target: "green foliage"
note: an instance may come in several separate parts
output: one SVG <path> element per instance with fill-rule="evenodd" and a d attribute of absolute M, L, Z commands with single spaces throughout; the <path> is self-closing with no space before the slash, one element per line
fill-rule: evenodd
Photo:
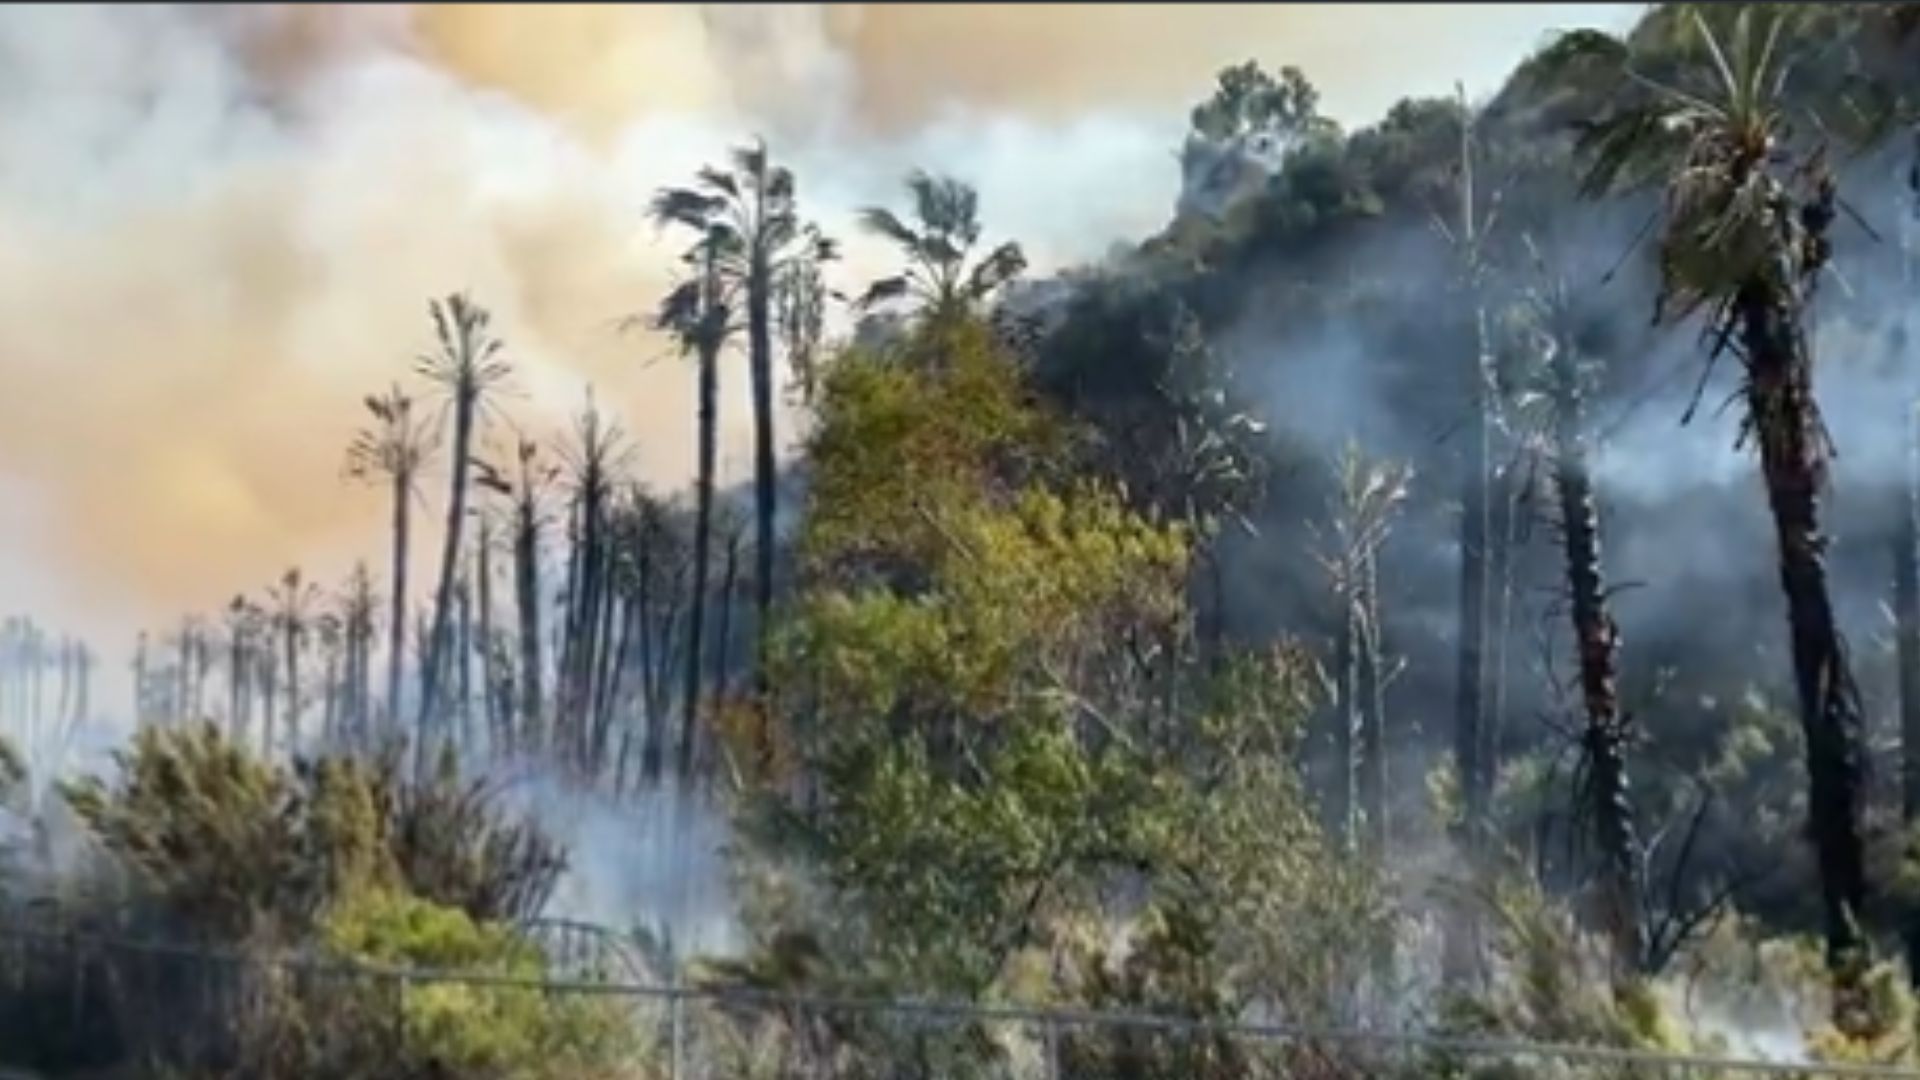
<path fill-rule="evenodd" d="M 1230 1015 L 1255 1002 L 1298 1019 L 1339 1017 L 1389 921 L 1371 877 L 1324 846 L 1293 768 L 1309 681 L 1305 659 L 1293 651 L 1201 658 L 1192 646 L 1185 592 L 1191 540 L 1186 525 L 1144 518 L 1110 488 L 1083 475 L 1029 468 L 1026 455 L 1058 434 L 1011 367 L 985 349 L 976 329 L 924 326 L 901 349 L 942 350 L 943 363 L 908 367 L 859 356 L 837 365 L 825 388 L 806 541 L 812 572 L 774 638 L 775 711 L 796 733 L 814 797 L 799 806 L 772 796 L 777 837 L 816 871 L 825 896 L 816 909 L 781 913 L 787 932 L 764 934 L 764 961 L 733 972 L 741 982 L 800 977 L 776 958 L 802 940 L 810 979 L 936 996 L 1048 998 Z M 985 1036 L 911 1049 L 917 1060 L 938 1050 L 944 1076 L 1011 1051 Z M 1115 1061 L 1137 1052 L 1099 1038 L 1077 1044 L 1087 1061 Z M 834 1038 L 870 1047 L 892 1039 L 881 1032 L 839 1031 Z"/>
<path fill-rule="evenodd" d="M 137 735 L 131 748 L 114 755 L 120 771 L 114 787 L 95 777 L 66 786 L 66 800 L 104 846 L 138 872 L 162 908 L 188 928 L 228 940 L 296 933 L 310 921 L 324 900 L 324 883 L 301 856 L 306 832 L 301 797 L 287 773 L 251 757 L 209 725 L 178 729 L 144 728 Z"/>
<path fill-rule="evenodd" d="M 425 782 L 407 780 L 390 764 L 370 778 L 371 794 L 383 825 L 385 841 L 400 879 L 414 895 L 460 909 L 475 919 L 518 920 L 533 917 L 544 907 L 566 865 L 566 854 L 532 823 L 502 810 L 494 787 L 484 779 L 463 781 L 447 768 Z"/>
<path fill-rule="evenodd" d="M 1213 96 L 1192 109 L 1189 119 L 1195 134 L 1221 141 L 1256 132 L 1269 132 L 1282 135 L 1329 134 L 1338 131 L 1331 121 L 1318 114 L 1319 93 L 1296 66 L 1283 66 L 1276 76 L 1261 69 L 1253 60 L 1221 70 Z"/>
<path fill-rule="evenodd" d="M 929 508 L 951 508 L 1005 499 L 1061 453 L 1067 436 L 1058 423 L 1034 405 L 1011 359 L 1000 349 L 987 325 L 973 319 L 931 323 L 882 353 L 853 352 L 837 363 L 823 385 L 818 426 L 809 443 L 812 476 L 800 555 L 814 573 L 847 574 L 862 566 L 883 569 L 932 559 L 944 547 L 937 526 L 928 520 Z"/>
<path fill-rule="evenodd" d="M 618 999 L 587 995 L 551 995 L 533 985 L 545 975 L 539 950 L 502 925 L 477 922 L 458 910 L 389 890 L 366 888 L 336 905 L 318 929 L 323 947 L 347 960 L 400 969 L 452 970 L 498 981 L 452 980 L 410 983 L 399 1003 L 407 1060 L 401 1068 L 420 1068 L 430 1061 L 453 1076 L 489 1076 L 533 1080 L 622 1075 L 614 1066 L 638 1053 L 629 1007 Z"/>
<path fill-rule="evenodd" d="M 855 304 L 862 309 L 908 297 L 934 321 L 964 320 L 1021 274 L 1028 264 L 1019 244 L 1006 241 L 975 260 L 971 256 L 981 237 L 977 192 L 965 182 L 916 170 L 907 177 L 905 185 L 912 205 L 912 225 L 882 206 L 863 209 L 859 218 L 865 230 L 894 244 L 908 261 L 903 273 L 874 282 Z"/>
<path fill-rule="evenodd" d="M 535 913 L 549 894 L 564 858 L 538 830 L 501 812 L 485 787 L 444 773 L 424 782 L 404 779 L 396 767 L 327 757 L 287 769 L 255 759 L 209 724 L 191 727 L 142 729 L 131 748 L 115 755 L 119 773 L 111 784 L 95 776 L 64 787 L 67 801 L 103 846 L 135 872 L 179 930 L 226 940 L 301 940 L 332 901 L 362 885 L 392 885 L 481 918 L 515 918 Z"/>

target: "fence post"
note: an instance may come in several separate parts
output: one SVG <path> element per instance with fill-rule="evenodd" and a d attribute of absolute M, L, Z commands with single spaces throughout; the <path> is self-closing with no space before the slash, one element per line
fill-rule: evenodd
<path fill-rule="evenodd" d="M 399 971 L 396 976 L 395 982 L 394 1015 L 394 1043 L 393 1056 L 396 1061 L 405 1060 L 407 1048 L 407 1029 L 406 1010 L 410 977 L 407 971 Z"/>
<path fill-rule="evenodd" d="M 1060 1064 L 1058 1040 L 1058 1029 L 1054 1017 L 1050 1014 L 1043 1016 L 1044 1069 L 1047 1080 L 1060 1080 Z"/>
<path fill-rule="evenodd" d="M 675 984 L 670 990 L 669 1003 L 670 1051 L 668 1080 L 679 1080 L 682 1075 L 683 1033 L 683 998 L 678 989 L 676 978 Z"/>

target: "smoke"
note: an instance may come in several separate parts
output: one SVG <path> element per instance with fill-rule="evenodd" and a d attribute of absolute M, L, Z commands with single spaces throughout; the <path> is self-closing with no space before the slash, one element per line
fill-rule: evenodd
<path fill-rule="evenodd" d="M 325 581 L 379 549 L 380 495 L 339 481 L 340 453 L 361 419 L 359 397 L 400 378 L 429 343 L 426 299 L 464 288 L 493 311 L 519 375 L 506 411 L 532 434 L 551 434 L 591 386 L 637 444 L 636 472 L 655 487 L 677 487 L 691 467 L 690 374 L 658 337 L 614 329 L 667 287 L 674 248 L 644 220 L 647 196 L 757 131 L 800 173 L 803 206 L 849 243 L 838 284 L 851 290 L 892 266 L 892 254 L 849 227 L 853 207 L 896 198 L 901 174 L 921 164 L 977 183 L 991 235 L 1022 239 L 1039 269 L 1097 256 L 1164 223 L 1179 183 L 1172 156 L 1188 103 L 1205 93 L 1215 69 L 1248 53 L 1308 66 L 1334 116 L 1361 120 L 1395 96 L 1464 75 L 1486 87 L 1548 26 L 1623 19 L 1610 4 L 1522 16 L 1494 5 L 1454 9 L 973 7 L 903 6 L 250 6 L 12 7 L 0 22 L 0 481 L 8 495 L 0 600 L 104 645 L 115 669 L 134 632 L 255 589 L 295 562 Z M 745 398 L 737 366 L 723 387 L 724 463 L 744 461 Z M 1381 45 L 1436 33 L 1464 45 L 1456 56 Z"/>
<path fill-rule="evenodd" d="M 683 794 L 673 782 L 615 800 L 562 781 L 540 765 L 512 771 L 502 790 L 515 806 L 568 851 L 568 865 L 543 916 L 601 927 L 623 935 L 642 932 L 671 947 L 675 957 L 726 955 L 740 948 L 742 931 L 732 906 L 729 854 L 730 826 L 723 814 L 703 796 Z"/>
<path fill-rule="evenodd" d="M 1216 309 L 1238 302 L 1239 319 L 1217 341 L 1260 412 L 1300 450 L 1250 539 L 1234 538 L 1227 550 L 1232 624 L 1253 638 L 1314 625 L 1333 603 L 1324 577 L 1304 556 L 1314 540 L 1305 523 L 1327 520 L 1331 467 L 1347 442 L 1414 466 L 1413 498 L 1398 517 L 1381 557 L 1386 648 L 1406 662 L 1388 691 L 1395 791 L 1410 792 L 1451 738 L 1460 596 L 1460 450 L 1472 348 L 1464 331 L 1457 262 L 1417 207 L 1403 206 L 1296 253 L 1267 280 L 1217 280 Z M 1782 709 L 1795 701 L 1775 536 L 1755 447 L 1741 445 L 1740 361 L 1724 355 L 1704 382 L 1703 317 L 1652 328 L 1655 262 L 1649 244 L 1627 254 L 1653 206 L 1652 199 L 1560 205 L 1544 248 L 1604 340 L 1604 369 L 1587 400 L 1610 601 L 1623 635 L 1621 702 L 1642 734 L 1631 764 L 1643 836 L 1684 828 L 1694 784 L 1739 751 L 1726 751 L 1730 707 L 1751 685 Z M 1839 188 L 1873 231 L 1844 217 L 1833 225 L 1834 261 L 1808 307 L 1817 397 L 1835 452 L 1822 508 L 1831 591 L 1875 738 L 1893 727 L 1895 689 L 1884 645 L 1893 568 L 1890 524 L 1909 465 L 1908 426 L 1920 382 L 1894 347 L 1893 324 L 1912 317 L 1914 280 L 1902 270 L 1901 219 L 1914 211 L 1903 173 L 1911 151 L 1903 142 L 1845 166 Z M 1515 563 L 1500 739 L 1511 763 L 1522 750 L 1573 751 L 1561 732 L 1579 720 L 1562 564 L 1549 501 L 1534 500 L 1525 552 Z M 1684 882 L 1709 891 L 1721 874 L 1743 876 L 1803 855 L 1754 822 L 1789 811 L 1739 778 L 1726 781 Z M 1756 1051 L 1789 1052 L 1798 1039 L 1775 1017 L 1704 1006 L 1699 1024 Z M 1782 917 L 1810 870 L 1798 864 L 1738 898 Z M 1569 857 L 1563 840 L 1514 836 L 1516 847 L 1557 877 Z M 1427 816 L 1415 795 L 1392 808 L 1396 825 Z M 1546 797 L 1571 800 L 1576 786 L 1561 771 Z M 1898 772 L 1892 761 L 1869 765 L 1883 779 Z M 1328 316 L 1309 301 L 1331 298 Z"/>
<path fill-rule="evenodd" d="M 804 210 L 847 243 L 835 284 L 851 292 L 894 266 L 894 254 L 850 226 L 855 207 L 898 200 L 901 176 L 916 165 L 957 175 L 979 187 L 989 242 L 1018 238 L 1041 273 L 1138 240 L 1164 225 L 1180 185 L 1175 157 L 1187 112 L 1220 67 L 1249 57 L 1304 66 L 1343 123 L 1365 122 L 1400 95 L 1440 91 L 1457 76 L 1484 91 L 1549 27 L 1629 19 L 1623 6 L 1273 7 L 451 5 L 354 7 L 250 5 L 212 8 L 19 6 L 0 13 L 0 559 L 0 607 L 91 638 L 105 660 L 94 698 L 112 715 L 124 711 L 133 636 L 262 587 L 290 564 L 331 582 L 362 557 L 383 573 L 384 493 L 342 482 L 339 465 L 368 393 L 410 378 L 412 358 L 431 347 L 427 299 L 464 289 L 491 311 L 518 374 L 501 409 L 531 435 L 554 436 L 589 387 L 629 436 L 637 478 L 663 490 L 680 486 L 693 463 L 692 374 L 658 336 L 616 328 L 667 289 L 677 248 L 645 219 L 648 198 L 757 132 L 797 171 Z M 724 945 L 730 925 L 692 917 L 722 910 L 718 820 L 649 805 L 637 832 L 609 806 L 544 788 L 539 813 L 576 854 L 559 913 L 619 926 L 637 909 L 665 915 L 691 946 Z M 742 364 L 723 372 L 723 482 L 741 479 L 747 424 Z M 433 506 L 415 534 L 416 569 L 437 545 Z M 422 482 L 437 504 L 439 471 Z"/>

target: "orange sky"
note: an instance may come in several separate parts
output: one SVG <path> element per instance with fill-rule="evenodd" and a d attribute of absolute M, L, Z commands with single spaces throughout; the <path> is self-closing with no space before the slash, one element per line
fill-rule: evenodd
<path fill-rule="evenodd" d="M 647 195 L 751 132 L 765 133 L 798 164 L 806 207 L 843 236 L 853 207 L 889 197 L 906 167 L 925 164 L 977 183 L 990 230 L 1026 239 L 1042 266 L 1092 255 L 1164 221 L 1174 195 L 1181 116 L 1222 65 L 1248 58 L 1303 65 L 1337 118 L 1362 123 L 1402 94 L 1443 92 L 1459 76 L 1483 92 L 1550 28 L 1624 22 L 1626 5 L 861 5 L 589 6 L 442 5 L 217 9 L 0 8 L 8 107 L 0 119 L 0 612 L 31 609 L 50 621 L 118 633 L 167 613 L 212 609 L 298 560 L 330 576 L 361 552 L 378 562 L 381 496 L 340 481 L 340 456 L 360 417 L 359 396 L 407 374 L 410 358 L 428 344 L 427 298 L 465 288 L 492 311 L 521 374 L 509 411 L 545 432 L 581 401 L 588 382 L 633 436 L 642 477 L 664 487 L 685 477 L 692 438 L 687 371 L 654 339 L 615 332 L 618 317 L 649 305 L 668 282 L 666 251 L 639 214 Z M 727 422 L 737 445 L 745 390 L 731 370 Z M 855 241 L 848 278 L 884 265 L 882 253 Z"/>

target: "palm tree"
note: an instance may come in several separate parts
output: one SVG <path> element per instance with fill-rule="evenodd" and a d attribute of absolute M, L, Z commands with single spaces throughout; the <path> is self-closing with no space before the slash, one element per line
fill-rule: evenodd
<path fill-rule="evenodd" d="M 1486 705 L 1489 587 L 1489 539 L 1492 523 L 1491 463 L 1495 400 L 1494 363 L 1485 298 L 1485 240 L 1494 212 L 1483 206 L 1475 183 L 1473 122 L 1462 87 L 1456 86 L 1460 116 L 1460 217 L 1455 227 L 1435 216 L 1435 227 L 1457 252 L 1470 315 L 1470 362 L 1465 373 L 1469 399 L 1461 472 L 1460 591 L 1454 719 L 1454 752 L 1463 805 L 1456 839 L 1472 873 L 1478 873 L 1489 828 L 1488 816 L 1492 778 Z M 1445 965 L 1449 980 L 1458 981 L 1478 970 L 1481 952 L 1478 913 L 1469 906 L 1455 913 L 1446 938 Z"/>
<path fill-rule="evenodd" d="M 358 749 L 369 749 L 371 704 L 371 657 L 378 603 L 372 578 L 364 562 L 356 562 L 342 597 L 340 618 L 345 639 L 345 665 L 342 722 L 343 734 L 348 744 Z"/>
<path fill-rule="evenodd" d="M 1641 918 L 1644 851 L 1636 827 L 1627 769 L 1627 752 L 1632 739 L 1632 721 L 1620 705 L 1618 685 L 1620 633 L 1611 613 L 1601 554 L 1601 525 L 1596 505 L 1584 413 L 1585 385 L 1592 374 L 1580 351 L 1578 313 L 1566 281 L 1549 276 L 1536 251 L 1543 284 L 1529 298 L 1529 317 L 1545 361 L 1538 398 L 1547 408 L 1541 432 L 1545 459 L 1550 463 L 1556 522 L 1564 565 L 1566 606 L 1573 633 L 1581 703 L 1584 711 L 1582 813 L 1601 859 L 1597 912 L 1601 930 L 1611 939 L 1617 973 L 1641 970 L 1649 959 L 1646 931 Z"/>
<path fill-rule="evenodd" d="M 310 628 L 313 607 L 319 602 L 319 590 L 310 582 L 304 582 L 299 568 L 291 568 L 284 572 L 278 585 L 268 589 L 275 606 L 273 620 L 279 635 L 286 675 L 288 751 L 291 755 L 299 752 L 301 739 L 300 656 L 303 643 Z M 263 752 L 272 751 L 272 732 L 270 727 L 263 743 Z"/>
<path fill-rule="evenodd" d="M 500 355 L 504 343 L 489 333 L 490 315 L 461 293 L 429 304 L 439 349 L 419 359 L 416 370 L 446 393 L 453 425 L 450 495 L 426 661 L 421 680 L 422 692 L 416 734 L 421 741 L 423 762 L 430 726 L 438 720 L 440 681 L 445 663 L 455 601 L 455 581 L 466 511 L 472 449 L 487 395 L 510 375 L 511 367 Z"/>
<path fill-rule="evenodd" d="M 398 726 L 406 645 L 410 503 L 418 495 L 417 477 L 438 443 L 436 433 L 416 421 L 412 399 L 395 386 L 384 396 L 368 396 L 363 402 L 375 421 L 374 425 L 357 433 L 347 452 L 346 474 L 364 482 L 378 483 L 390 488 L 392 505 L 392 542 L 387 685 L 387 724 Z"/>
<path fill-rule="evenodd" d="M 1336 674 L 1341 715 L 1336 724 L 1337 769 L 1332 812 L 1337 839 L 1351 848 L 1357 820 L 1363 824 L 1364 852 L 1375 860 L 1385 855 L 1388 835 L 1388 776 L 1383 692 L 1388 673 L 1382 649 L 1377 573 L 1377 553 L 1386 540 L 1394 514 L 1407 495 L 1410 472 L 1404 466 L 1367 460 L 1356 446 L 1348 446 L 1337 463 L 1339 485 L 1327 550 L 1320 556 L 1342 610 L 1336 641 Z"/>
<path fill-rule="evenodd" d="M 519 740 L 537 750 L 541 739 L 539 727 L 543 696 L 540 606 L 542 602 L 540 567 L 541 534 L 545 522 L 540 499 L 558 476 L 556 468 L 539 464 L 537 444 L 523 437 L 516 441 L 517 476 L 510 489 L 513 499 L 513 532 L 515 600 L 518 618 L 519 678 L 521 722 Z"/>
<path fill-rule="evenodd" d="M 778 294 L 795 260 L 820 259 L 831 247 L 816 231 L 803 228 L 797 215 L 794 177 L 789 169 L 771 164 L 764 141 L 734 150 L 731 169 L 702 168 L 693 187 L 663 189 L 655 198 L 652 211 L 657 222 L 679 224 L 705 239 L 717 228 L 727 239 L 717 246 L 717 267 L 723 279 L 743 295 L 753 413 L 758 579 L 755 599 L 762 642 L 769 626 L 773 591 L 774 538 L 777 512 L 777 474 L 774 424 L 773 321 Z"/>
<path fill-rule="evenodd" d="M 561 449 L 572 484 L 574 536 L 563 644 L 557 679 L 556 737 L 568 738 L 572 762 L 584 771 L 591 763 L 596 677 L 606 636 L 603 630 L 612 598 L 609 577 L 611 547 L 608 534 L 617 476 L 628 452 L 618 427 L 603 420 L 589 391 L 586 406 L 575 422 L 576 444 Z"/>
<path fill-rule="evenodd" d="M 1758 35 L 1749 8 L 1741 7 L 1726 49 L 1696 8 L 1690 11 L 1706 60 L 1681 74 L 1680 87 L 1641 78 L 1652 99 L 1590 128 L 1582 141 L 1594 158 L 1584 186 L 1592 194 L 1654 174 L 1665 176 L 1665 216 L 1660 248 L 1661 290 L 1655 319 L 1670 320 L 1705 311 L 1709 361 L 1730 353 L 1744 368 L 1742 442 L 1756 442 L 1775 528 L 1810 784 L 1809 809 L 1822 880 L 1828 965 L 1843 988 L 1852 986 L 1868 951 L 1856 921 L 1867 896 L 1861 819 L 1863 807 L 1862 706 L 1830 600 L 1819 511 L 1830 449 L 1812 389 L 1813 359 L 1804 312 L 1830 252 L 1826 231 L 1836 215 L 1838 196 L 1822 152 L 1788 145 L 1780 95 L 1784 73 L 1776 68 L 1780 18 Z"/>
<path fill-rule="evenodd" d="M 910 299 L 922 314 L 937 318 L 968 311 L 983 303 L 1026 269 L 1027 261 L 1017 242 L 1001 243 L 976 261 L 970 259 L 981 235 L 976 190 L 961 181 L 916 170 L 906 178 L 915 224 L 910 226 L 892 211 L 879 206 L 862 209 L 859 220 L 866 230 L 893 242 L 907 258 L 904 272 L 872 283 L 856 305 L 865 310 L 896 299 Z"/>
<path fill-rule="evenodd" d="M 730 317 L 731 296 L 720 270 L 723 248 L 734 239 L 730 229 L 710 226 L 699 245 L 685 257 L 695 272 L 664 297 L 652 321 L 655 328 L 671 332 L 684 352 L 695 356 L 698 368 L 698 441 L 691 602 L 682 695 L 681 772 L 688 772 L 699 706 L 702 648 L 708 602 L 713 501 L 717 462 L 718 359 L 726 341 L 736 328 Z"/>

